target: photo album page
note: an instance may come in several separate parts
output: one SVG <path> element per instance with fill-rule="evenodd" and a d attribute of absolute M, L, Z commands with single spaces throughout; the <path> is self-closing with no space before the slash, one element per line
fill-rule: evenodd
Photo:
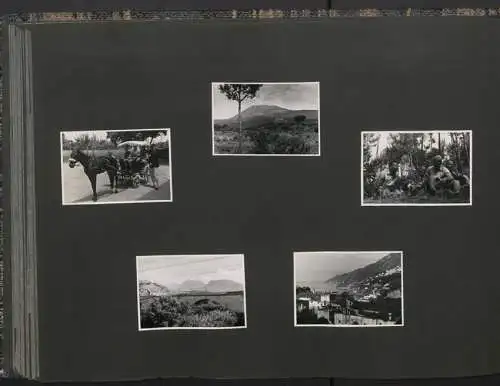
<path fill-rule="evenodd" d="M 499 201 L 493 197 L 499 188 L 497 174 L 500 115 L 496 104 L 500 98 L 500 23 L 489 18 L 378 18 L 352 18 L 240 20 L 225 19 L 83 23 L 41 23 L 28 25 L 31 36 L 37 200 L 40 372 L 43 379 L 86 381 L 166 377 L 245 378 L 332 377 L 383 378 L 455 377 L 500 372 L 500 330 L 498 260 Z"/>

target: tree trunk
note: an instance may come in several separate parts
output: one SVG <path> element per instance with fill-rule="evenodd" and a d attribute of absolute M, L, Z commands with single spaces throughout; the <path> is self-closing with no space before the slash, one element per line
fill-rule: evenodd
<path fill-rule="evenodd" d="M 455 152 L 457 167 L 458 170 L 461 174 L 463 171 L 463 169 L 460 154 L 460 144 L 458 138 L 454 135 L 456 134 L 451 133 L 450 135 L 453 143 L 454 144 Z"/>
<path fill-rule="evenodd" d="M 238 101 L 238 112 L 239 130 L 239 148 L 238 153 L 242 153 L 243 137 L 242 125 L 241 110 L 241 101 Z"/>
<path fill-rule="evenodd" d="M 440 155 L 441 153 L 441 136 L 439 132 L 438 134 L 438 148 Z"/>
<path fill-rule="evenodd" d="M 470 143 L 468 134 L 466 134 L 464 133 L 462 137 L 463 138 L 464 150 L 467 158 L 466 161 L 465 160 L 467 166 L 470 167 Z"/>

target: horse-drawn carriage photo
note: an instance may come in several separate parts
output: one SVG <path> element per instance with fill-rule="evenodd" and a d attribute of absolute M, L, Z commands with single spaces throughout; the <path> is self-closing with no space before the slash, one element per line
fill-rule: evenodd
<path fill-rule="evenodd" d="M 471 205 L 472 195 L 472 131 L 404 131 L 398 132 L 380 131 L 362 132 L 362 206 L 402 205 Z"/>
<path fill-rule="evenodd" d="M 79 205 L 84 204 L 164 202 L 172 202 L 171 160 L 170 153 L 171 146 L 170 135 L 170 129 L 146 129 L 144 130 L 109 130 L 87 131 L 69 131 L 61 132 L 61 157 L 62 199 L 63 205 Z"/>

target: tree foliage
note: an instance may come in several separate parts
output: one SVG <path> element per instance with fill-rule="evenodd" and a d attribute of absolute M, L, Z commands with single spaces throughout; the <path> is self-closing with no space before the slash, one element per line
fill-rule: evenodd
<path fill-rule="evenodd" d="M 257 154 L 310 154 L 316 152 L 318 144 L 317 139 L 317 135 L 314 135 L 308 140 L 307 136 L 303 133 L 299 133 L 289 128 L 286 130 L 282 130 L 282 125 L 269 124 L 260 127 L 255 130 L 248 130 L 247 135 L 253 144 L 251 152 Z"/>
<path fill-rule="evenodd" d="M 294 120 L 297 125 L 301 125 L 306 119 L 306 116 L 304 115 L 298 115 L 294 117 Z"/>
<path fill-rule="evenodd" d="M 176 326 L 181 327 L 220 327 L 244 325 L 244 314 L 230 310 L 223 305 L 215 301 L 206 299 L 202 299 L 192 304 L 178 299 L 172 296 L 162 296 L 141 302 L 141 324 L 142 328 L 147 328 L 170 327 Z"/>
<path fill-rule="evenodd" d="M 257 93 L 263 85 L 261 84 L 224 84 L 219 86 L 219 91 L 225 95 L 227 99 L 238 102 L 239 105 L 246 100 L 255 98 Z"/>
<path fill-rule="evenodd" d="M 297 313 L 297 324 L 319 324 L 318 321 L 318 317 L 314 311 L 306 308 Z"/>
<path fill-rule="evenodd" d="M 131 141 L 133 140 L 138 141 L 142 141 L 149 137 L 155 137 L 162 133 L 166 134 L 166 130 L 144 130 L 140 131 L 132 130 L 127 131 L 111 131 L 107 132 L 107 138 L 115 145 L 125 141 Z"/>
<path fill-rule="evenodd" d="M 77 137 L 72 140 L 68 140 L 64 134 L 62 136 L 62 144 L 64 150 L 70 150 L 74 148 L 78 148 L 82 150 L 101 150 L 110 149 L 114 148 L 114 145 L 105 139 L 98 138 L 94 135 L 90 135 L 86 133 L 81 135 Z"/>

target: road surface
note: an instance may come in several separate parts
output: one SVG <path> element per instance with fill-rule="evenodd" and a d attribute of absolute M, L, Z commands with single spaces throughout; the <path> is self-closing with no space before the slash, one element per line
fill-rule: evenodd
<path fill-rule="evenodd" d="M 355 315 L 351 315 L 347 317 L 348 321 L 350 319 L 351 324 L 355 321 L 360 325 L 394 325 L 394 322 L 389 322 L 381 320 L 378 320 L 360 316 Z M 345 315 L 339 313 L 335 313 L 335 319 L 334 324 L 337 325 L 345 325 L 346 317 Z"/>
<path fill-rule="evenodd" d="M 170 182 L 170 167 L 166 165 L 161 165 L 156 170 L 156 175 L 159 181 L 160 186 L 158 190 L 154 190 L 149 181 L 149 185 L 141 185 L 137 188 L 121 186 L 118 187 L 118 193 L 113 193 L 110 186 L 110 182 L 107 173 L 102 173 L 97 176 L 97 185 L 96 189 L 98 197 L 97 203 L 101 203 L 105 202 L 112 203 L 130 203 L 159 200 L 166 201 L 172 201 Z M 92 200 L 92 191 L 90 182 L 83 169 L 80 165 L 74 168 L 70 168 L 67 162 L 64 162 L 62 174 L 63 192 L 63 204 L 81 204 L 94 203 Z"/>

